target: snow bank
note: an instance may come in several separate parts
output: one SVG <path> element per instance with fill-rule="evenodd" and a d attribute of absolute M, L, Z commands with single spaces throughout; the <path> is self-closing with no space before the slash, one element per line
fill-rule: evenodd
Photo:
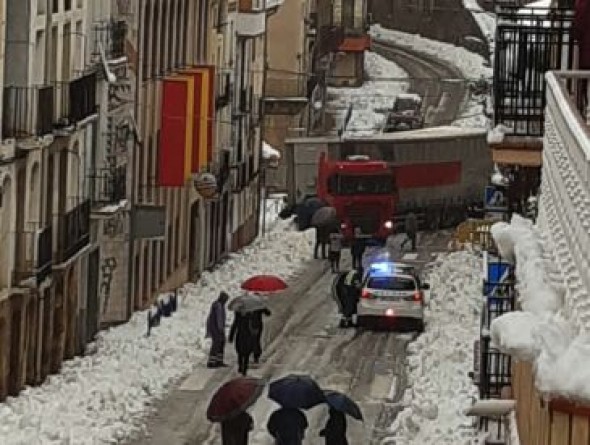
<path fill-rule="evenodd" d="M 515 215 L 510 224 L 498 223 L 492 226 L 492 234 L 500 250 L 516 258 L 516 274 L 521 305 L 524 312 L 507 313 L 493 320 L 491 324 L 491 335 L 495 345 L 503 352 L 514 355 L 519 359 L 533 361 L 535 372 L 535 383 L 540 392 L 546 395 L 557 395 L 582 401 L 590 402 L 590 335 L 576 333 L 570 320 L 564 318 L 563 303 L 566 291 L 562 283 L 555 283 L 555 277 L 559 277 L 552 256 L 553 252 L 551 247 L 537 230 L 533 227 L 531 222 Z"/>
<path fill-rule="evenodd" d="M 0 406 L 0 443 L 4 445 L 70 444 L 91 445 L 119 443 L 141 429 L 152 403 L 167 394 L 173 384 L 192 371 L 194 367 L 203 365 L 208 344 L 204 337 L 205 318 L 212 300 L 216 298 L 220 290 L 226 290 L 232 295 L 238 295 L 240 283 L 250 275 L 264 273 L 277 274 L 287 280 L 300 271 L 310 256 L 313 233 L 294 232 L 287 221 L 279 221 L 272 232 L 235 255 L 213 272 L 205 272 L 198 284 L 185 284 L 178 311 L 170 318 L 164 318 L 160 326 L 152 330 L 151 337 L 145 337 L 147 312 L 136 313 L 127 324 L 99 333 L 95 346 L 95 354 L 65 362 L 61 373 L 50 377 L 42 386 L 28 389 Z"/>
<path fill-rule="evenodd" d="M 427 279 L 432 288 L 426 312 L 426 331 L 408 347 L 409 372 L 407 389 L 403 399 L 404 408 L 391 426 L 392 434 L 382 444 L 466 444 L 469 438 L 475 439 L 478 433 L 471 420 L 465 413 L 479 393 L 467 373 L 473 366 L 473 342 L 479 335 L 480 310 L 482 301 L 481 290 L 482 260 L 470 252 L 460 251 L 438 257 Z"/>
<path fill-rule="evenodd" d="M 262 146 L 262 154 L 264 159 L 280 159 L 281 157 L 281 153 L 265 141 L 263 141 Z"/>
<path fill-rule="evenodd" d="M 341 121 L 346 113 L 349 104 L 353 104 L 353 111 L 345 133 L 347 137 L 361 136 L 379 133 L 384 124 L 387 110 L 392 107 L 396 96 L 407 91 L 409 87 L 408 74 L 396 64 L 373 52 L 367 51 L 365 55 L 365 73 L 367 80 L 358 88 L 345 87 L 341 88 L 329 87 L 328 91 L 329 97 L 328 104 L 328 110 L 335 113 L 335 118 Z M 337 122 L 335 127 L 340 128 L 342 122 Z"/>
<path fill-rule="evenodd" d="M 467 50 L 465 48 L 456 46 L 449 43 L 441 42 L 422 37 L 420 35 L 410 34 L 385 28 L 380 25 L 371 25 L 370 35 L 377 40 L 391 41 L 397 45 L 409 47 L 413 49 L 436 57 L 458 68 L 466 79 L 471 79 L 476 80 L 480 77 L 491 78 L 493 74 L 492 68 L 488 66 L 486 61 L 482 56 Z"/>

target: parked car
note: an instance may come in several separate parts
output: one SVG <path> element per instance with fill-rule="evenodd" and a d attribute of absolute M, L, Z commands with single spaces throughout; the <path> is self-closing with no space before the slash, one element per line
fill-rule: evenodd
<path fill-rule="evenodd" d="M 361 296 L 358 306 L 358 318 L 360 326 L 368 326 L 377 323 L 381 325 L 395 326 L 397 321 L 410 321 L 416 330 L 420 332 L 424 330 L 424 290 L 429 289 L 429 284 L 421 282 L 417 272 L 413 266 L 400 263 L 380 263 L 369 266 L 363 278 Z"/>

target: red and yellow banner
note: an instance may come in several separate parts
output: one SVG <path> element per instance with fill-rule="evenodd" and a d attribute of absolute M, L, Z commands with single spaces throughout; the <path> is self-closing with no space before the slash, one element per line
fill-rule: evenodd
<path fill-rule="evenodd" d="M 163 82 L 159 146 L 158 173 L 158 185 L 165 187 L 182 187 L 191 174 L 193 145 L 195 82 L 192 76 L 177 75 L 165 78 Z"/>

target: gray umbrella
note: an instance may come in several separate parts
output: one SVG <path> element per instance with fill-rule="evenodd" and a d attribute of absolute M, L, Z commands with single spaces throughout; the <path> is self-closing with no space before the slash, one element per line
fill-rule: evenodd
<path fill-rule="evenodd" d="M 314 227 L 324 227 L 338 224 L 337 223 L 337 213 L 335 208 L 327 206 L 316 210 L 311 219 L 311 225 Z"/>
<path fill-rule="evenodd" d="M 268 307 L 267 303 L 264 299 L 259 296 L 252 294 L 245 294 L 235 298 L 229 303 L 228 308 L 233 311 L 237 312 L 246 313 L 253 312 L 264 309 Z"/>

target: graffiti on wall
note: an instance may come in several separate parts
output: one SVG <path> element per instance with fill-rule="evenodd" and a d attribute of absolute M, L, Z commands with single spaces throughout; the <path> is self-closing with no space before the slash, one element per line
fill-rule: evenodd
<path fill-rule="evenodd" d="M 103 302 L 103 314 L 105 313 L 108 307 L 111 294 L 111 287 L 115 271 L 116 271 L 118 263 L 115 257 L 108 257 L 103 260 L 101 267 L 101 278 L 99 290 L 100 297 Z"/>

